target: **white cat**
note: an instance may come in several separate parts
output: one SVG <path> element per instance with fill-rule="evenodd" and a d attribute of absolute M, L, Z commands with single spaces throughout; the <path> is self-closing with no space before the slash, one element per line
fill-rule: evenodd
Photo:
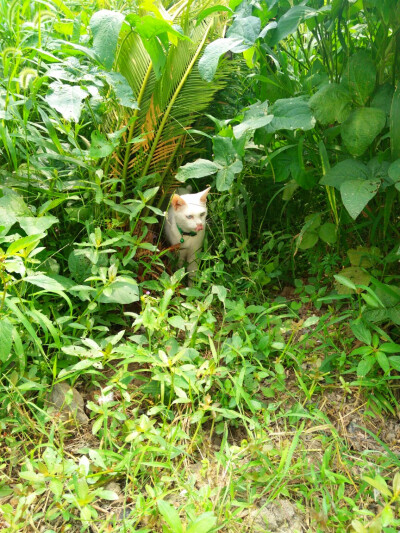
<path fill-rule="evenodd" d="M 165 232 L 168 242 L 172 245 L 180 244 L 179 253 L 179 264 L 181 267 L 186 260 L 188 264 L 189 279 L 192 279 L 198 267 L 195 255 L 202 245 L 204 240 L 207 211 L 206 201 L 210 188 L 208 188 L 203 191 L 193 194 L 184 194 L 180 195 L 176 194 L 172 195 L 171 203 L 166 216 Z"/>

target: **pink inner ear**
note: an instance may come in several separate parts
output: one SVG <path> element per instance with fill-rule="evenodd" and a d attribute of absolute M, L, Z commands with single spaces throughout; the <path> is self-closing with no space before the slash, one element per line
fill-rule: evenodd
<path fill-rule="evenodd" d="M 210 186 L 209 188 L 208 188 L 204 191 L 203 192 L 201 196 L 200 197 L 200 202 L 205 203 L 206 203 L 207 197 L 208 194 L 211 188 Z"/>
<path fill-rule="evenodd" d="M 177 210 L 181 207 L 182 207 L 187 204 L 186 203 L 184 199 L 178 195 L 176 194 L 174 194 L 171 201 L 171 204 L 175 210 Z"/>

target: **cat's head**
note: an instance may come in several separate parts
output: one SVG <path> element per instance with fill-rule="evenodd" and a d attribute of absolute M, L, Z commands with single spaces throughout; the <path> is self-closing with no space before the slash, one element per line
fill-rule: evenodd
<path fill-rule="evenodd" d="M 206 201 L 210 188 L 205 189 L 205 190 L 195 194 L 184 194 L 182 195 L 174 194 L 171 200 L 171 205 L 174 211 L 174 216 L 176 224 L 185 232 L 197 232 L 203 230 L 205 226 L 207 211 Z"/>

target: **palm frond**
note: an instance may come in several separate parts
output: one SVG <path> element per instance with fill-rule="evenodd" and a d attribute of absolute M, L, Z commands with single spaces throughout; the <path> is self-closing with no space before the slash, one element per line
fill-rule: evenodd
<path fill-rule="evenodd" d="M 166 60 L 166 65 L 160 78 L 156 79 L 150 58 L 139 36 L 132 32 L 124 37 L 120 47 L 117 64 L 119 70 L 128 81 L 139 104 L 139 110 L 131 111 L 120 106 L 114 109 L 106 126 L 110 130 L 117 125 L 125 125 L 131 122 L 126 134 L 124 147 L 111 159 L 110 173 L 121 178 L 126 192 L 131 190 L 138 179 L 146 175 L 157 173 L 160 177 L 158 185 L 167 190 L 176 169 L 176 162 L 180 161 L 193 149 L 194 144 L 187 136 L 187 130 L 191 128 L 193 123 L 212 101 L 215 94 L 226 84 L 226 69 L 221 70 L 212 84 L 201 79 L 197 66 L 201 53 L 209 38 L 215 37 L 215 24 L 204 21 L 197 26 L 184 12 L 185 21 L 191 41 L 179 41 L 177 46 L 170 46 Z M 131 143 L 132 139 L 140 135 L 142 140 L 137 143 Z M 174 10 L 180 8 L 175 3 Z"/>

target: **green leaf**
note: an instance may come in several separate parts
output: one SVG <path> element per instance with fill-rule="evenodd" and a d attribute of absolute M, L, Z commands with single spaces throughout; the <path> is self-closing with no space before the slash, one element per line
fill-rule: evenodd
<path fill-rule="evenodd" d="M 380 351 L 379 350 L 376 354 L 376 356 L 378 363 L 382 369 L 385 373 L 389 371 L 390 369 L 390 364 L 388 358 L 384 352 Z"/>
<path fill-rule="evenodd" d="M 222 168 L 222 169 L 218 171 L 216 179 L 216 187 L 218 191 L 225 191 L 229 190 L 229 189 L 232 184 L 236 174 L 240 173 L 243 168 L 243 164 L 241 160 L 236 160 L 231 164 Z"/>
<path fill-rule="evenodd" d="M 388 487 L 386 481 L 380 475 L 376 475 L 375 478 L 373 478 L 366 476 L 363 477 L 364 481 L 365 481 L 370 485 L 375 488 L 383 495 L 388 497 L 392 497 L 392 493 Z"/>
<path fill-rule="evenodd" d="M 358 180 L 353 180 L 342 183 L 340 190 L 343 203 L 348 212 L 353 219 L 356 219 L 368 203 L 376 194 L 381 184 L 380 180 L 364 180 L 356 179 Z"/>
<path fill-rule="evenodd" d="M 136 281 L 132 278 L 125 276 L 120 276 L 108 286 L 100 296 L 99 301 L 103 303 L 108 303 L 129 304 L 139 300 L 139 289 Z"/>
<path fill-rule="evenodd" d="M 221 166 L 211 161 L 203 159 L 199 159 L 194 162 L 181 166 L 177 174 L 176 175 L 176 179 L 179 181 L 184 182 L 189 179 L 202 178 L 213 174 L 220 170 Z"/>
<path fill-rule="evenodd" d="M 253 16 L 246 17 L 237 17 L 229 28 L 226 34 L 226 38 L 235 38 L 241 40 L 242 43 L 232 48 L 232 52 L 236 53 L 243 52 L 254 44 L 259 35 L 261 28 L 261 21 L 259 17 Z"/>
<path fill-rule="evenodd" d="M 374 90 L 376 79 L 376 69 L 373 61 L 369 53 L 365 51 L 359 51 L 351 56 L 346 67 L 342 82 L 343 84 L 348 86 L 350 93 L 355 101 L 360 105 L 364 105 Z"/>
<path fill-rule="evenodd" d="M 118 494 L 114 491 L 105 489 L 97 489 L 96 491 L 96 495 L 102 499 L 110 501 L 115 501 L 119 499 L 119 498 Z"/>
<path fill-rule="evenodd" d="M 359 156 L 363 154 L 368 147 L 385 126 L 386 122 L 386 115 L 381 109 L 373 108 L 360 108 L 353 111 L 341 126 L 341 136 L 346 147 L 352 155 Z"/>
<path fill-rule="evenodd" d="M 0 321 L 0 361 L 5 362 L 10 354 L 11 350 L 12 342 L 12 336 L 14 327 L 8 319 L 7 317 L 3 317 Z"/>
<path fill-rule="evenodd" d="M 393 96 L 390 113 L 390 130 L 391 148 L 392 158 L 396 159 L 400 158 L 400 84 L 398 84 Z"/>
<path fill-rule="evenodd" d="M 242 41 L 241 39 L 233 38 L 221 38 L 212 42 L 205 48 L 204 53 L 199 62 L 198 67 L 201 77 L 206 81 L 211 82 L 217 70 L 219 60 L 222 55 L 238 46 Z"/>
<path fill-rule="evenodd" d="M 319 238 L 323 241 L 329 244 L 334 244 L 337 240 L 337 232 L 336 225 L 332 223 L 328 222 L 326 223 L 325 223 L 319 228 L 318 233 Z"/>
<path fill-rule="evenodd" d="M 89 154 L 93 159 L 97 159 L 101 158 L 106 157 L 112 153 L 115 149 L 115 144 L 108 140 L 103 134 L 96 130 L 91 132 L 91 145 L 89 150 Z"/>
<path fill-rule="evenodd" d="M 362 270 L 361 268 L 355 267 L 349 267 L 340 271 L 340 274 L 334 276 L 337 283 L 335 283 L 335 288 L 339 294 L 353 294 L 356 290 L 356 285 L 369 285 L 370 281 L 370 275 Z"/>
<path fill-rule="evenodd" d="M 391 356 L 387 359 L 389 359 L 390 366 L 397 371 L 400 371 L 400 356 Z"/>
<path fill-rule="evenodd" d="M 104 76 L 107 82 L 112 88 L 114 92 L 116 98 L 119 104 L 126 107 L 133 109 L 138 109 L 138 104 L 135 98 L 131 87 L 125 77 L 121 73 L 117 72 L 105 72 Z"/>
<path fill-rule="evenodd" d="M 379 347 L 380 350 L 385 352 L 386 353 L 400 353 L 400 345 L 395 343 L 383 343 L 385 344 L 381 344 Z"/>
<path fill-rule="evenodd" d="M 371 107 L 380 109 L 384 111 L 387 116 L 390 116 L 391 107 L 394 91 L 395 90 L 393 86 L 389 84 L 385 84 L 380 86 L 379 86 L 371 102 Z"/>
<path fill-rule="evenodd" d="M 361 320 L 356 320 L 350 323 L 351 330 L 357 339 L 365 344 L 370 345 L 371 345 L 372 340 L 372 336 L 370 331 L 366 326 Z M 350 287 L 353 288 L 355 287 Z"/>
<path fill-rule="evenodd" d="M 243 134 L 250 130 L 251 131 L 265 126 L 269 124 L 274 118 L 272 114 L 268 114 L 268 101 L 262 102 L 251 105 L 245 112 L 242 122 L 234 127 L 233 130 L 234 136 L 239 139 Z"/>
<path fill-rule="evenodd" d="M 308 18 L 316 15 L 319 11 L 310 7 L 302 5 L 297 5 L 286 11 L 284 15 L 279 19 L 277 27 L 273 32 L 271 31 L 272 38 L 270 43 L 272 47 L 277 44 L 286 37 L 296 31 L 300 23 L 304 20 Z"/>
<path fill-rule="evenodd" d="M 185 321 L 181 316 L 173 316 L 168 319 L 168 323 L 174 327 L 176 328 L 184 331 L 185 329 L 186 322 Z"/>
<path fill-rule="evenodd" d="M 89 25 L 93 35 L 93 47 L 102 64 L 109 70 L 112 68 L 120 30 L 125 17 L 124 15 L 118 12 L 106 10 L 100 10 L 93 15 L 90 21 Z"/>
<path fill-rule="evenodd" d="M 314 246 L 315 246 L 318 241 L 318 234 L 316 231 L 310 230 L 306 230 L 308 231 L 305 231 L 301 239 L 301 241 L 299 245 L 299 249 L 304 250 L 310 249 Z"/>
<path fill-rule="evenodd" d="M 38 274 L 34 274 L 24 277 L 23 281 L 27 282 L 44 289 L 51 292 L 56 291 L 64 291 L 64 286 L 60 283 L 54 279 L 41 273 L 36 273 Z"/>
<path fill-rule="evenodd" d="M 399 191 L 400 189 L 400 159 L 398 159 L 392 163 L 389 167 L 388 172 L 388 174 L 391 179 L 395 184 L 395 186 Z"/>
<path fill-rule="evenodd" d="M 224 286 L 218 285 L 213 285 L 212 288 L 212 294 L 216 294 L 219 300 L 223 303 L 225 302 L 227 294 L 227 290 Z"/>
<path fill-rule="evenodd" d="M 363 526 L 363 525 L 360 521 L 356 520 L 353 520 L 351 523 L 352 528 L 353 528 L 356 533 L 368 533 L 368 532 L 367 528 Z"/>
<path fill-rule="evenodd" d="M 11 243 L 8 248 L 6 252 L 6 256 L 11 256 L 29 247 L 36 245 L 44 235 L 42 234 L 37 234 L 35 235 L 29 235 L 25 237 L 19 239 Z"/>
<path fill-rule="evenodd" d="M 158 500 L 157 504 L 159 511 L 162 516 L 174 533 L 183 533 L 183 527 L 181 521 L 177 512 L 173 506 L 163 500 Z"/>
<path fill-rule="evenodd" d="M 58 222 L 59 222 L 58 218 L 51 215 L 46 216 L 38 217 L 19 217 L 18 221 L 21 227 L 29 236 L 33 235 L 42 234 L 53 225 Z"/>
<path fill-rule="evenodd" d="M 400 493 L 400 472 L 396 472 L 395 476 L 394 474 L 393 485 L 393 489 L 394 493 Z"/>
<path fill-rule="evenodd" d="M 366 165 L 360 161 L 353 159 L 347 159 L 330 168 L 320 181 L 320 185 L 328 185 L 337 189 L 340 190 L 340 186 L 346 181 L 358 179 L 370 179 L 371 177 L 370 173 Z"/>
<path fill-rule="evenodd" d="M 312 115 L 308 102 L 303 96 L 278 100 L 270 107 L 269 111 L 274 117 L 270 123 L 265 128 L 266 133 L 273 133 L 276 131 L 284 129 L 289 130 L 294 130 L 298 129 L 305 130 L 309 130 L 313 128 L 315 124 L 315 119 Z"/>
<path fill-rule="evenodd" d="M 372 356 L 367 356 L 360 361 L 357 367 L 357 376 L 360 377 L 365 377 L 370 371 L 374 365 L 375 361 L 374 357 Z"/>
<path fill-rule="evenodd" d="M 210 15 L 217 12 L 225 12 L 232 13 L 232 9 L 228 7 L 221 5 L 218 4 L 203 10 L 197 15 L 196 21 L 196 25 L 199 25 L 199 23 Z"/>
<path fill-rule="evenodd" d="M 311 97 L 309 104 L 317 121 L 325 125 L 337 122 L 341 123 L 347 118 L 351 110 L 351 97 L 348 91 L 341 86 L 333 83 L 323 87 Z"/>
<path fill-rule="evenodd" d="M 186 533 L 208 533 L 215 525 L 217 521 L 216 517 L 215 517 L 213 512 L 204 513 L 192 522 L 188 528 Z"/>
<path fill-rule="evenodd" d="M 49 105 L 60 113 L 65 120 L 78 122 L 79 121 L 84 99 L 90 94 L 79 87 L 55 81 L 49 85 L 49 92 L 45 95 L 45 100 Z"/>

